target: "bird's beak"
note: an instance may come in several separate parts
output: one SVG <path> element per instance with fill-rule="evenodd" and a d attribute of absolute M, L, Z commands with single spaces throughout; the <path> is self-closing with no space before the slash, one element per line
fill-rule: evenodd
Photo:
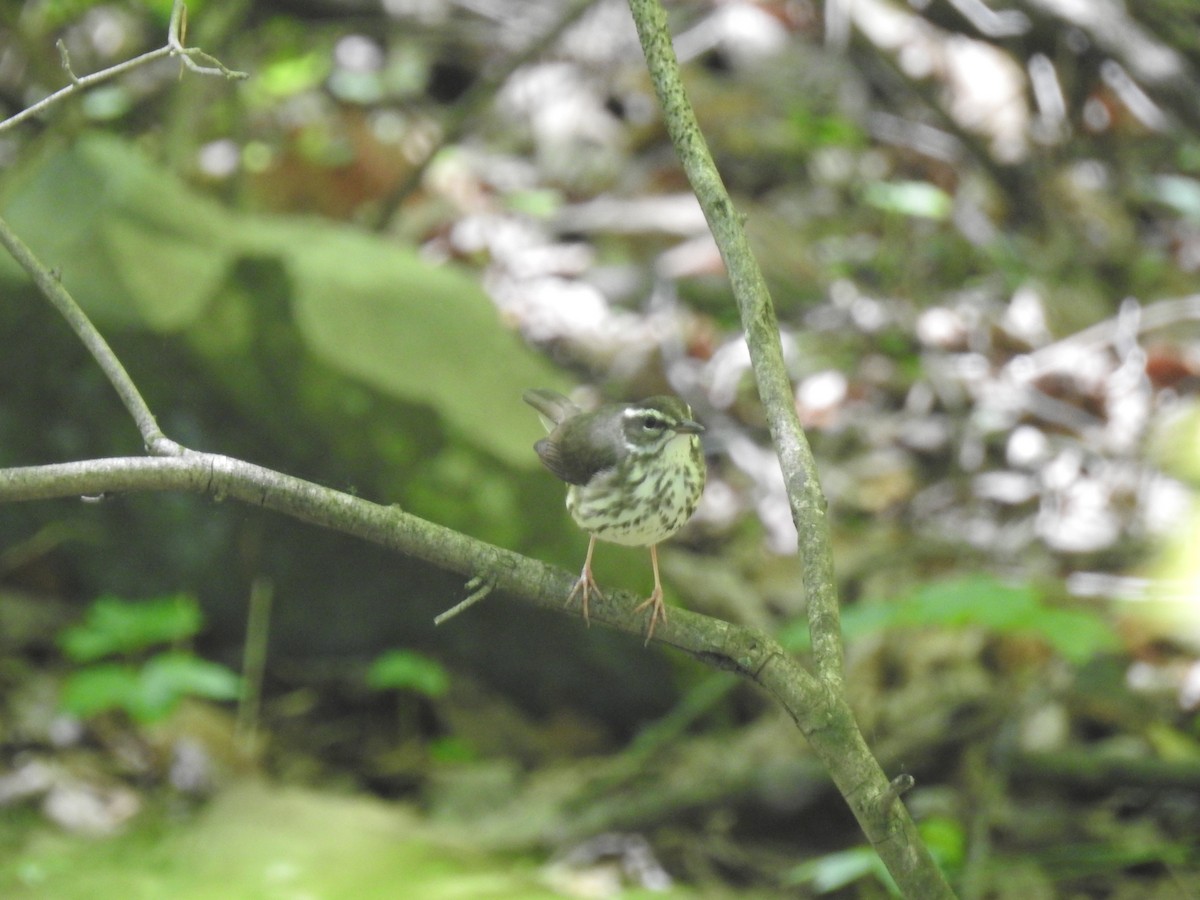
<path fill-rule="evenodd" d="M 673 430 L 678 433 L 693 434 L 699 434 L 705 430 L 704 426 L 690 419 L 685 419 L 675 426 Z"/>

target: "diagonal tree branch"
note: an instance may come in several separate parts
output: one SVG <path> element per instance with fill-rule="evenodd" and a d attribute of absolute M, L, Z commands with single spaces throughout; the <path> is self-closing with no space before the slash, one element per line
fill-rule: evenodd
<path fill-rule="evenodd" d="M 61 314 L 91 354 L 112 385 L 136 424 L 148 452 L 158 455 L 174 455 L 182 452 L 182 448 L 162 433 L 153 414 L 125 369 L 106 341 L 52 271 L 39 261 L 30 249 L 16 234 L 5 220 L 0 216 L 0 242 L 29 275 L 40 291 Z"/>
<path fill-rule="evenodd" d="M 394 505 L 386 506 L 228 456 L 186 450 L 178 456 L 105 458 L 58 464 L 0 469 L 0 503 L 102 496 L 142 492 L 183 492 L 208 496 L 220 501 L 229 498 L 364 539 L 467 577 L 480 577 L 502 592 L 541 607 L 579 618 L 579 608 L 562 605 L 576 578 L 571 573 L 414 516 Z M 669 623 L 659 623 L 653 639 L 688 653 L 715 667 L 736 671 L 781 695 L 794 719 L 821 728 L 820 708 L 826 695 L 821 686 L 772 639 L 759 632 L 682 609 L 673 609 Z M 608 592 L 591 605 L 590 618 L 642 639 L 644 629 L 643 617 L 632 612 L 637 599 L 629 592 Z M 786 688 L 776 673 L 787 669 Z"/>
<path fill-rule="evenodd" d="M 480 577 L 508 596 L 566 615 L 582 616 L 578 606 L 563 607 L 576 575 L 413 516 L 394 506 L 385 506 L 227 456 L 187 451 L 178 456 L 107 458 L 52 465 L 0 469 L 0 503 L 100 496 L 138 492 L 187 492 L 223 500 L 231 498 L 370 541 L 465 576 Z M 900 789 L 886 781 L 866 745 L 843 698 L 805 670 L 777 641 L 761 632 L 679 608 L 656 629 L 653 640 L 682 651 L 714 668 L 732 671 L 762 687 L 786 709 L 854 811 L 866 835 L 886 861 L 901 857 L 916 860 L 923 848 L 908 830 L 912 823 L 898 799 Z M 642 639 L 645 622 L 633 610 L 637 598 L 627 592 L 609 592 L 591 604 L 591 619 Z M 920 885 L 906 895 L 928 899 L 947 896 L 927 872 L 923 881 L 907 876 L 904 867 L 888 863 L 901 885 Z"/>

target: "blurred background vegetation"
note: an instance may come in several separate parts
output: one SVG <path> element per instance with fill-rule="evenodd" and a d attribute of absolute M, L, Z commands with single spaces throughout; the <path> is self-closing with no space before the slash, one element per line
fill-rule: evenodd
<path fill-rule="evenodd" d="M 1045 0 L 704 0 L 668 5 L 692 101 L 771 283 L 797 398 L 832 508 L 851 686 L 864 731 L 888 772 L 917 777 L 908 801 L 962 897 L 1193 897 L 1200 870 L 1200 574 L 1200 380 L 1200 10 L 1174 0 L 1073 5 Z M 678 393 L 705 423 L 710 482 L 698 516 L 662 553 L 669 598 L 691 609 L 773 630 L 802 655 L 807 641 L 794 534 L 719 257 L 662 129 L 627 9 L 616 0 L 310 0 L 291 2 L 191 2 L 188 38 L 249 79 L 199 78 L 168 60 L 134 70 L 0 134 L 0 209 L 105 332 L 171 438 L 386 502 L 477 537 L 575 569 L 586 545 L 530 447 L 542 429 L 519 397 L 525 387 L 578 388 L 580 402 Z M 7 506 L 0 513 L 0 800 L 0 892 L 7 896 L 396 896 L 591 896 L 887 896 L 888 887 L 844 807 L 788 722 L 750 687 L 637 641 L 493 597 L 441 627 L 431 620 L 467 593 L 457 578 L 369 546 L 231 503 L 160 495 Z M 0 466 L 142 453 L 136 429 L 83 349 L 9 259 L 0 260 Z M 27 0 L 0 8 L 0 105 L 10 116 L 67 83 L 58 41 L 81 76 L 164 44 L 170 3 Z M 596 553 L 600 583 L 647 591 L 646 552 L 602 545 Z"/>

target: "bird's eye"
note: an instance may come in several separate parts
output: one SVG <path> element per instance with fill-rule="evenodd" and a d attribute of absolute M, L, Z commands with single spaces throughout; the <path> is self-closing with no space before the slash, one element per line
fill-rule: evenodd
<path fill-rule="evenodd" d="M 662 418 L 648 416 L 642 420 L 643 430 L 647 432 L 658 432 L 666 429 L 667 423 Z"/>

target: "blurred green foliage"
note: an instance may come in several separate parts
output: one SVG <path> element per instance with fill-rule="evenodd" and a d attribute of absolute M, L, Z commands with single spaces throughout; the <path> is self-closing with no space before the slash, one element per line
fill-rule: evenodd
<path fill-rule="evenodd" d="M 450 266 L 428 263 L 412 250 L 352 228 L 310 220 L 235 214 L 187 187 L 170 173 L 153 165 L 126 141 L 94 133 L 37 159 L 8 183 L 2 201 L 9 221 L 46 263 L 59 268 L 64 284 L 98 324 L 164 333 L 183 332 L 211 357 L 230 358 L 251 349 L 268 350 L 264 328 L 294 328 L 296 343 L 287 348 L 387 395 L 428 405 L 472 443 L 515 467 L 534 468 L 528 422 L 519 416 L 498 417 L 493 414 L 531 385 L 562 386 L 562 375 L 500 325 L 497 312 L 475 279 Z M 272 308 L 252 285 L 237 285 L 240 260 L 276 260 L 285 273 L 283 319 L 262 316 Z M 7 254 L 0 261 L 0 277 L 21 278 Z"/>
<path fill-rule="evenodd" d="M 887 182 L 883 181 L 873 181 L 864 185 L 863 196 L 867 203 L 880 209 L 901 215 L 938 220 L 947 220 L 953 211 L 954 199 L 943 190 L 926 182 L 912 181 Z"/>
<path fill-rule="evenodd" d="M 235 700 L 241 692 L 241 679 L 225 667 L 199 658 L 190 651 L 177 649 L 145 654 L 157 645 L 178 643 L 196 636 L 204 621 L 195 598 L 179 594 L 137 602 L 124 601 L 112 596 L 101 597 L 88 609 L 83 622 L 65 629 L 58 640 L 65 655 L 74 662 L 89 663 L 111 656 L 145 659 L 97 663 L 72 670 L 64 680 L 60 701 L 64 711 L 83 718 L 114 710 L 123 711 L 142 723 L 155 721 L 170 713 L 184 697 L 192 696 L 218 700 Z"/>
<path fill-rule="evenodd" d="M 405 690 L 429 697 L 443 696 L 449 688 L 449 674 L 440 663 L 420 653 L 404 650 L 391 650 L 377 657 L 367 673 L 367 682 L 370 687 L 379 690 Z"/>
<path fill-rule="evenodd" d="M 108 656 L 133 654 L 162 643 L 174 643 L 192 638 L 199 632 L 203 617 L 195 599 L 185 594 L 174 594 L 138 602 L 128 602 L 111 595 L 100 596 L 89 608 L 82 622 L 65 630 L 59 637 L 60 647 L 68 658 L 75 662 L 86 663 Z"/>
<path fill-rule="evenodd" d="M 922 583 L 906 594 L 887 600 L 864 601 L 844 609 L 841 627 L 847 640 L 879 632 L 933 627 L 952 628 L 979 626 L 1001 635 L 1022 635 L 1038 637 L 1072 663 L 1080 664 L 1100 653 L 1118 650 L 1120 644 L 1115 628 L 1101 613 L 1090 610 L 1065 608 L 1053 604 L 1037 586 L 1029 583 L 1011 583 L 987 574 L 969 574 Z M 786 646 L 800 649 L 808 646 L 807 621 L 796 621 L 780 635 Z"/>

